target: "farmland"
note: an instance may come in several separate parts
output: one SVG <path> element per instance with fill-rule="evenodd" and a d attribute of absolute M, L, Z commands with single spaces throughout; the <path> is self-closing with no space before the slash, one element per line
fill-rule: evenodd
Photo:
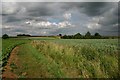
<path fill-rule="evenodd" d="M 49 38 L 43 37 L 45 38 L 14 38 L 2 40 L 2 56 L 3 64 L 5 64 L 9 57 L 11 52 L 16 46 L 18 47 L 18 51 L 16 52 L 17 60 L 17 61 L 11 63 L 11 72 L 12 72 L 17 75 L 18 78 L 42 78 L 40 77 L 47 78 L 45 77 L 52 78 L 98 78 L 109 78 L 114 77 L 112 78 L 118 77 L 119 72 L 118 71 L 118 39 L 63 39 L 53 38 Z"/>
<path fill-rule="evenodd" d="M 13 48 L 14 48 L 18 45 L 24 44 L 25 43 L 29 41 L 24 39 L 23 40 L 21 39 L 8 39 L 6 40 L 2 40 L 2 54 L 3 66 L 6 64 L 6 60 L 7 60 Z"/>

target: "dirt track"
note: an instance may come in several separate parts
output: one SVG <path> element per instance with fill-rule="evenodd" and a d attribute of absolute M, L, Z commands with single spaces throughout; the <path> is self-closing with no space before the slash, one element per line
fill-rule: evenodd
<path fill-rule="evenodd" d="M 18 77 L 14 72 L 13 74 L 13 70 L 12 66 L 16 66 L 17 68 L 18 61 L 17 54 L 19 50 L 19 47 L 18 46 L 14 48 L 11 53 L 6 66 L 4 67 L 4 71 L 2 75 L 2 77 L 3 79 L 8 78 L 18 78 Z"/>

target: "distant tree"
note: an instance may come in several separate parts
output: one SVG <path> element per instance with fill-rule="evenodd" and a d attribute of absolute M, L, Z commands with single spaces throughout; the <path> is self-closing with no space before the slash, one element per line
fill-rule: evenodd
<path fill-rule="evenodd" d="M 26 34 L 19 34 L 16 36 L 23 36 L 30 37 L 32 35 Z"/>
<path fill-rule="evenodd" d="M 76 39 L 79 39 L 83 36 L 79 33 L 78 33 L 74 35 L 75 40 Z"/>
<path fill-rule="evenodd" d="M 103 39 L 114 38 L 118 38 L 114 36 L 102 36 L 98 33 L 97 32 L 93 35 L 90 35 L 92 34 L 88 31 L 84 36 L 79 33 L 78 33 L 74 35 L 65 35 L 60 37 L 63 39 Z M 60 35 L 60 34 L 59 33 L 59 35 Z"/>
<path fill-rule="evenodd" d="M 67 35 L 65 35 L 61 38 L 66 39 L 67 39 Z"/>
<path fill-rule="evenodd" d="M 94 38 L 98 39 L 102 38 L 100 34 L 99 33 L 95 33 L 94 36 Z"/>
<path fill-rule="evenodd" d="M 59 34 L 59 36 L 62 36 L 62 34 Z"/>
<path fill-rule="evenodd" d="M 10 37 L 6 34 L 5 34 L 1 37 L 4 39 L 6 39 Z"/>
<path fill-rule="evenodd" d="M 68 35 L 67 38 L 68 39 L 72 39 L 74 37 L 72 35 Z"/>
<path fill-rule="evenodd" d="M 91 38 L 91 33 L 89 31 L 85 34 L 85 38 L 89 38 L 87 39 Z"/>
<path fill-rule="evenodd" d="M 101 36 L 99 33 L 95 33 L 94 36 Z"/>

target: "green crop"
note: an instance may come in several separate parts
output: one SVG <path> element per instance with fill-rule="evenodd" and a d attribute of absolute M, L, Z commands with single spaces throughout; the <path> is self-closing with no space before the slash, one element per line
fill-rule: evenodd
<path fill-rule="evenodd" d="M 34 37 L 36 38 L 24 38 L 26 39 L 18 38 L 14 38 L 16 39 L 10 38 L 11 39 L 2 40 L 2 57 L 3 63 L 6 63 L 11 52 L 16 46 L 19 46 L 19 49 L 18 54 L 20 55 L 17 55 L 20 62 L 21 68 L 18 68 L 19 66 L 16 67 L 13 62 L 11 65 L 12 68 L 16 68 L 13 71 L 20 76 L 25 77 L 41 77 L 68 78 L 114 78 L 118 77 L 119 72 L 118 67 L 118 50 L 119 52 L 118 43 L 118 39 L 62 39 L 45 37 L 43 38 L 38 38 Z M 24 73 L 26 73 L 26 76 L 21 74 L 21 70 Z"/>

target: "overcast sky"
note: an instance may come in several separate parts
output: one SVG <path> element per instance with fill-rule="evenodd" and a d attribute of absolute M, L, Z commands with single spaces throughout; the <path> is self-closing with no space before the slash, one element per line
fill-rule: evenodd
<path fill-rule="evenodd" d="M 80 33 L 84 35 L 87 31 L 90 31 L 93 35 L 95 32 L 99 32 L 102 35 L 118 35 L 118 3 L 116 2 L 12 2 L 3 2 L 2 5 L 2 12 L 0 15 L 0 17 L 2 17 L 2 26 L 2 34 L 6 33 L 10 35 L 24 34 L 39 35 L 57 35 L 61 33 L 62 34 L 75 34 L 79 32 Z"/>

